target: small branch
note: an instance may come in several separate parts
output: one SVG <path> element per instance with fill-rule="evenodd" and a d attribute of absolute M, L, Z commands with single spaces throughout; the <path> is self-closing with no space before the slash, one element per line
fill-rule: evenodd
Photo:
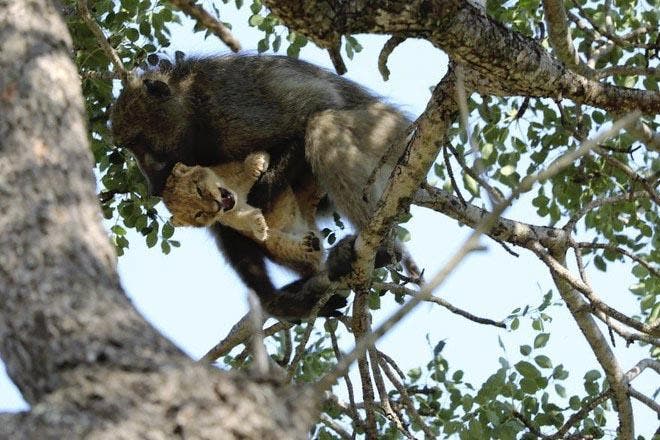
<path fill-rule="evenodd" d="M 502 195 L 491 186 L 486 180 L 481 177 L 481 173 L 476 171 L 472 168 L 468 166 L 466 162 L 464 157 L 457 152 L 451 145 L 446 145 L 452 153 L 454 157 L 459 163 L 462 168 L 468 175 L 474 179 L 487 191 L 490 196 L 492 200 L 493 204 L 501 203 L 503 199 Z"/>
<path fill-rule="evenodd" d="M 82 80 L 98 80 L 109 81 L 115 79 L 121 79 L 120 75 L 116 72 L 112 71 L 105 71 L 101 72 L 97 71 L 92 71 L 88 70 L 80 74 Z"/>
<path fill-rule="evenodd" d="M 410 439 L 414 439 L 414 438 L 403 424 L 401 417 L 393 409 L 381 372 L 381 361 L 379 358 L 378 351 L 372 347 L 368 351 L 370 365 L 375 384 L 380 398 L 383 411 L 386 416 L 406 438 Z"/>
<path fill-rule="evenodd" d="M 591 287 L 574 277 L 567 269 L 551 256 L 549 252 L 538 243 L 531 243 L 530 248 L 548 267 L 553 272 L 572 287 L 583 294 L 589 299 L 591 306 L 619 321 L 641 332 L 657 337 L 660 333 L 657 327 L 643 323 L 628 316 L 604 303 L 596 294 Z"/>
<path fill-rule="evenodd" d="M 562 229 L 567 232 L 573 231 L 578 221 L 590 211 L 594 209 L 605 205 L 634 200 L 640 198 L 648 197 L 648 194 L 644 192 L 630 192 L 632 193 L 621 194 L 591 201 L 579 211 L 573 215 Z"/>
<path fill-rule="evenodd" d="M 347 392 L 349 398 L 349 402 L 348 413 L 353 420 L 355 426 L 364 428 L 364 421 L 360 417 L 357 411 L 354 395 L 354 389 L 349 375 L 346 374 L 342 376 L 346 384 Z M 331 342 L 335 356 L 338 362 L 341 360 L 342 356 L 341 352 L 339 348 L 336 333 L 332 327 L 330 331 Z"/>
<path fill-rule="evenodd" d="M 647 406 L 652 410 L 660 417 L 660 405 L 652 399 L 635 389 L 631 387 L 629 391 L 630 396 L 638 400 Z"/>
<path fill-rule="evenodd" d="M 660 75 L 660 68 L 654 67 L 631 66 L 627 66 L 613 66 L 594 71 L 593 75 L 594 79 L 600 79 L 611 76 L 656 76 Z"/>
<path fill-rule="evenodd" d="M 417 424 L 424 431 L 425 435 L 428 439 L 433 439 L 437 437 L 430 429 L 426 423 L 419 414 L 416 409 L 412 400 L 408 394 L 402 382 L 398 380 L 391 370 L 385 358 L 381 357 L 380 362 L 380 366 L 388 379 L 399 393 L 402 401 L 409 415 Z"/>
<path fill-rule="evenodd" d="M 574 426 L 582 420 L 594 409 L 599 405 L 603 403 L 611 397 L 613 393 L 609 389 L 596 397 L 586 405 L 569 417 L 562 427 L 553 435 L 548 436 L 548 440 L 553 440 L 562 438 L 567 433 L 570 428 Z"/>
<path fill-rule="evenodd" d="M 574 47 L 568 23 L 565 6 L 563 0 L 543 0 L 543 5 L 545 20 L 548 30 L 548 35 L 550 43 L 557 57 L 566 64 L 569 68 L 578 73 L 588 77 L 592 76 L 593 72 L 580 58 L 578 53 Z"/>
<path fill-rule="evenodd" d="M 624 377 L 627 382 L 630 382 L 638 377 L 645 369 L 649 368 L 654 370 L 658 374 L 660 374 L 660 361 L 648 358 L 640 361 L 631 369 L 625 373 Z"/>
<path fill-rule="evenodd" d="M 396 363 L 393 359 L 383 352 L 379 351 L 378 352 L 378 353 L 382 360 L 383 360 L 389 364 L 391 368 L 393 368 L 396 373 L 397 373 L 401 380 L 405 380 L 406 376 L 401 369 Z"/>
<path fill-rule="evenodd" d="M 478 317 L 468 312 L 458 308 L 441 298 L 435 296 L 431 296 L 424 300 L 430 302 L 440 305 L 453 313 L 464 317 L 470 320 L 481 324 L 490 325 L 501 328 L 506 329 L 506 324 L 500 321 L 495 321 L 490 319 Z M 413 297 L 418 296 L 418 292 L 400 285 L 392 283 L 384 283 L 377 282 L 373 283 L 373 288 L 387 290 L 397 293 L 401 293 Z"/>
<path fill-rule="evenodd" d="M 339 40 L 336 45 L 327 49 L 329 55 L 334 67 L 337 74 L 342 75 L 347 72 L 347 68 L 345 64 L 341 55 L 341 50 L 340 52 L 341 44 Z"/>
<path fill-rule="evenodd" d="M 321 309 L 327 302 L 334 292 L 334 288 L 328 288 L 310 312 L 310 316 L 307 321 L 308 322 L 302 339 L 295 351 L 294 357 L 287 371 L 287 375 L 286 382 L 290 382 L 295 373 L 298 364 L 302 358 L 305 350 L 305 346 L 311 335 L 312 330 L 318 314 Z"/>
<path fill-rule="evenodd" d="M 603 157 L 606 162 L 624 173 L 634 182 L 639 182 L 648 194 L 657 205 L 660 205 L 660 197 L 648 180 L 633 170 L 627 165 L 621 162 L 612 156 L 604 149 L 596 147 L 594 150 Z"/>
<path fill-rule="evenodd" d="M 365 407 L 365 414 L 366 420 L 365 427 L 366 435 L 368 440 L 377 440 L 377 426 L 375 416 L 375 407 L 373 386 L 369 369 L 369 362 L 365 354 L 367 347 L 363 350 L 358 358 L 357 356 L 358 368 L 362 386 L 362 394 Z M 365 337 L 365 335 L 370 334 L 370 318 L 368 308 L 368 295 L 366 291 L 357 291 L 353 306 L 353 333 L 357 342 Z M 323 382 L 331 373 L 330 373 L 319 381 L 319 383 Z M 337 371 L 342 362 L 340 361 L 334 371 Z M 341 374 L 346 374 L 348 370 L 344 370 Z M 345 356 L 342 361 L 346 360 Z M 337 380 L 334 378 L 333 383 Z"/>
<path fill-rule="evenodd" d="M 576 243 L 577 248 L 586 249 L 603 249 L 619 253 L 626 256 L 644 267 L 652 274 L 656 277 L 660 278 L 660 271 L 651 265 L 651 264 L 637 256 L 626 250 L 617 246 L 604 243 L 599 243 L 580 242 Z"/>
<path fill-rule="evenodd" d="M 232 349 L 238 345 L 246 342 L 251 335 L 249 323 L 249 314 L 246 314 L 234 325 L 226 337 L 206 353 L 198 362 L 212 363 L 222 356 L 228 354 Z M 293 324 L 285 322 L 279 322 L 264 330 L 264 336 L 268 337 L 282 330 L 291 328 Z"/>
<path fill-rule="evenodd" d="M 396 35 L 392 35 L 384 45 L 379 55 L 378 60 L 378 69 L 381 74 L 384 81 L 388 81 L 390 72 L 387 66 L 387 62 L 391 54 L 396 47 L 400 44 L 405 41 L 405 37 Z"/>
<path fill-rule="evenodd" d="M 454 192 L 461 202 L 464 208 L 468 205 L 465 200 L 455 179 L 447 151 L 448 151 L 448 144 L 445 144 L 442 149 L 444 162 L 447 169 L 447 172 Z"/>
<path fill-rule="evenodd" d="M 321 413 L 320 417 L 320 421 L 335 432 L 341 438 L 344 440 L 350 440 L 353 438 L 350 433 L 349 433 L 339 424 L 325 413 Z"/>
<path fill-rule="evenodd" d="M 117 74 L 123 83 L 127 82 L 129 75 L 122 62 L 117 52 L 109 43 L 102 30 L 89 11 L 87 4 L 87 0 L 77 0 L 78 11 L 80 16 L 86 25 L 94 35 L 97 41 L 114 66 Z"/>
<path fill-rule="evenodd" d="M 289 362 L 292 352 L 292 345 L 291 338 L 290 329 L 283 329 L 279 332 L 281 337 L 283 348 L 283 352 L 281 358 L 277 360 L 277 364 L 283 367 L 289 364 Z"/>
<path fill-rule="evenodd" d="M 226 26 L 215 18 L 200 5 L 196 5 L 194 0 L 170 0 L 170 3 L 174 6 L 178 8 L 188 16 L 196 20 L 199 25 L 209 30 L 213 33 L 234 52 L 239 52 L 241 48 L 240 42 L 237 40 Z"/>

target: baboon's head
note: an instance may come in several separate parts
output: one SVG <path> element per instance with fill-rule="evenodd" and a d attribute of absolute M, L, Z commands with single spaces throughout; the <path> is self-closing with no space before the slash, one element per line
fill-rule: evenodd
<path fill-rule="evenodd" d="M 167 179 L 162 195 L 165 204 L 172 214 L 171 222 L 176 226 L 195 226 L 199 227 L 208 226 L 218 221 L 225 214 L 233 209 L 236 204 L 236 196 L 232 190 L 224 187 L 222 179 L 215 174 L 211 169 L 199 166 L 190 167 L 178 162 L 173 168 L 172 173 Z"/>
<path fill-rule="evenodd" d="M 112 107 L 111 118 L 111 128 L 115 143 L 131 151 L 148 181 L 150 193 L 160 195 L 166 180 L 176 162 L 181 161 L 183 152 L 179 150 L 180 142 L 185 133 L 189 119 L 189 108 L 181 89 L 181 84 L 170 84 L 169 72 L 152 71 L 138 77 L 131 78 Z"/>

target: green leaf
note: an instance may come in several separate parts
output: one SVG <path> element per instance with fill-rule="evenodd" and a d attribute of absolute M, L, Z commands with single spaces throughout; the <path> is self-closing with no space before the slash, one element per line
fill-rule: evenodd
<path fill-rule="evenodd" d="M 601 376 L 601 375 L 600 371 L 596 370 L 591 370 L 586 373 L 585 372 L 584 380 L 587 382 L 592 382 L 598 380 Z"/>
<path fill-rule="evenodd" d="M 146 243 L 149 248 L 150 248 L 154 247 L 158 240 L 157 229 L 153 229 L 146 237 Z"/>
<path fill-rule="evenodd" d="M 267 38 L 264 38 L 258 41 L 257 47 L 258 53 L 262 53 L 267 51 L 269 47 L 269 42 Z"/>
<path fill-rule="evenodd" d="M 258 26 L 263 22 L 264 18 L 264 17 L 255 13 L 255 14 L 250 17 L 248 21 L 249 25 L 253 27 L 257 27 Z"/>
<path fill-rule="evenodd" d="M 534 348 L 540 348 L 545 346 L 548 341 L 550 337 L 550 334 L 546 333 L 540 333 L 535 337 L 534 344 Z"/>
<path fill-rule="evenodd" d="M 524 345 L 520 346 L 520 352 L 522 355 L 527 356 L 531 353 L 532 349 L 529 345 Z"/>
<path fill-rule="evenodd" d="M 162 238 L 167 239 L 171 238 L 174 232 L 174 228 L 170 222 L 168 221 L 163 225 L 162 232 Z"/>
<path fill-rule="evenodd" d="M 541 377 L 541 373 L 534 365 L 529 362 L 525 361 L 521 361 L 514 365 L 516 369 L 522 376 L 531 380 L 535 380 L 539 377 Z"/>
<path fill-rule="evenodd" d="M 534 358 L 534 359 L 537 364 L 538 365 L 542 368 L 552 368 L 552 363 L 549 357 L 548 357 L 544 355 L 539 355 Z"/>
<path fill-rule="evenodd" d="M 133 42 L 135 42 L 139 39 L 140 35 L 137 29 L 131 28 L 130 28 L 126 30 L 125 34 L 127 39 Z"/>
<path fill-rule="evenodd" d="M 565 398 L 566 396 L 566 389 L 560 384 L 555 384 L 555 390 L 560 397 Z"/>

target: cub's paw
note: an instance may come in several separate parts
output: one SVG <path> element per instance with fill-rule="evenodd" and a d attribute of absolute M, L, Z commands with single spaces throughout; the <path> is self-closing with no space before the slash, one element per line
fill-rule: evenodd
<path fill-rule="evenodd" d="M 245 162 L 246 167 L 249 171 L 253 177 L 258 178 L 268 169 L 269 163 L 269 154 L 265 152 L 260 152 L 251 154 L 246 157 Z"/>
<path fill-rule="evenodd" d="M 303 237 L 302 242 L 303 248 L 305 252 L 313 253 L 321 251 L 321 244 L 320 240 L 313 231 L 310 231 Z"/>
<path fill-rule="evenodd" d="M 255 239 L 261 241 L 265 241 L 268 237 L 268 233 L 269 229 L 265 219 L 262 214 L 257 214 L 252 219 L 252 232 Z"/>

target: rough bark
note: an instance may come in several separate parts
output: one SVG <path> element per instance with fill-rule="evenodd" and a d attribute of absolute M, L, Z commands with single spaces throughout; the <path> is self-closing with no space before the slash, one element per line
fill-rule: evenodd
<path fill-rule="evenodd" d="M 51 3 L 45 0 L 0 1 L 0 208 L 0 248 L 0 353 L 9 375 L 31 406 L 31 412 L 0 416 L 0 438 L 67 438 L 85 436 L 116 438 L 145 438 L 181 436 L 216 438 L 305 438 L 316 414 L 316 398 L 304 390 L 284 388 L 195 364 L 138 315 L 121 289 L 115 269 L 116 256 L 100 223 L 100 211 L 94 190 L 93 164 L 86 135 L 85 115 L 78 76 L 70 58 L 71 44 L 67 29 Z"/>

